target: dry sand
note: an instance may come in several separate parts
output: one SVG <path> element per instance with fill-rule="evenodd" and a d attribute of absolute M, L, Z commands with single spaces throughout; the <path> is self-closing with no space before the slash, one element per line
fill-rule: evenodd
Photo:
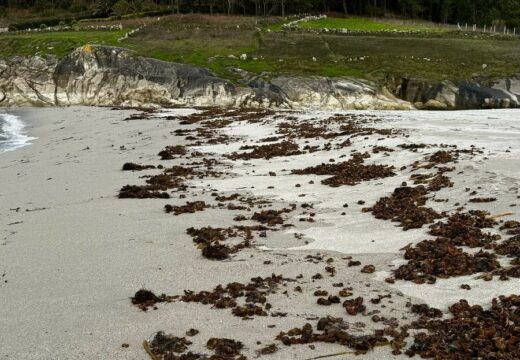
<path fill-rule="evenodd" d="M 519 281 L 485 283 L 474 276 L 439 281 L 435 286 L 399 282 L 391 286 L 383 281 L 392 267 L 403 261 L 400 250 L 406 244 L 428 238 L 424 229 L 404 232 L 392 223 L 375 220 L 370 213 L 362 213 L 356 202 L 363 199 L 369 204 L 391 191 L 408 177 L 408 173 L 351 187 L 332 188 L 321 185 L 306 188 L 310 179 L 319 184 L 320 176 L 266 176 L 269 171 L 278 172 L 318 164 L 348 152 L 341 151 L 236 163 L 233 172 L 239 176 L 193 181 L 191 193 L 196 200 L 210 200 L 209 189 L 247 193 L 269 198 L 281 206 L 291 202 L 311 202 L 315 204 L 316 224 L 294 222 L 296 228 L 255 240 L 257 247 L 242 252 L 229 261 L 215 262 L 204 259 L 185 232 L 187 227 L 217 226 L 232 223 L 233 213 L 216 209 L 176 217 L 163 212 L 164 204 L 182 204 L 186 200 L 120 200 L 115 196 L 122 185 L 141 183 L 141 173 L 121 172 L 122 164 L 129 161 L 158 165 L 157 153 L 167 145 L 183 144 L 181 138 L 171 135 L 178 123 L 161 119 L 134 121 L 122 121 L 132 112 L 99 108 L 72 107 L 9 110 L 27 120 L 29 135 L 36 138 L 31 145 L 0 155 L 0 275 L 4 274 L 0 286 L 2 305 L 0 309 L 0 359 L 148 359 L 141 342 L 159 330 L 180 335 L 192 327 L 202 331 L 194 340 L 194 351 L 204 351 L 203 345 L 209 337 L 227 337 L 243 341 L 251 358 L 261 346 L 256 343 L 271 344 L 278 332 L 305 324 L 306 318 L 326 315 L 345 316 L 344 309 L 316 306 L 312 293 L 318 285 L 307 280 L 302 296 L 275 294 L 273 300 L 274 310 L 290 312 L 286 318 L 263 317 L 248 321 L 232 316 L 228 310 L 217 311 L 207 306 L 179 303 L 159 305 L 158 310 L 143 312 L 130 304 L 130 296 L 143 287 L 165 294 L 182 294 L 184 289 L 209 290 L 219 284 L 235 281 L 246 282 L 253 276 L 268 276 L 274 273 L 293 278 L 300 273 L 306 278 L 323 270 L 325 264 L 304 262 L 304 256 L 319 251 L 334 259 L 338 274 L 334 281 L 349 283 L 358 295 L 370 298 L 390 291 L 394 296 L 384 312 L 398 318 L 403 317 L 405 302 L 426 302 L 442 309 L 462 297 L 477 303 L 487 304 L 492 296 L 517 292 Z M 456 187 L 442 191 L 438 196 L 450 198 L 450 203 L 468 201 L 463 188 L 482 186 L 479 195 L 498 197 L 498 201 L 491 204 L 473 204 L 469 207 L 487 209 L 494 213 L 512 211 L 511 204 L 520 204 L 520 124 L 517 111 L 495 111 L 444 113 L 414 112 L 377 112 L 386 119 L 379 126 L 409 129 L 411 135 L 405 142 L 452 143 L 464 147 L 473 144 L 487 149 L 479 159 L 458 164 L 465 173 L 454 176 Z M 305 346 L 282 347 L 271 359 L 304 359 L 344 350 L 341 346 L 317 344 L 314 351 Z M 239 123 L 223 130 L 228 134 L 245 136 L 248 143 L 270 135 L 274 130 L 266 125 Z M 349 268 L 341 259 L 346 253 L 365 264 L 374 264 L 378 271 L 374 274 L 359 274 L 359 268 Z M 238 149 L 241 144 L 203 146 L 197 150 L 215 153 L 228 153 Z M 376 359 L 389 357 L 388 350 L 379 349 L 365 356 Z M 396 165 L 410 163 L 411 154 L 398 159 Z M 472 291 L 458 289 L 461 283 L 472 283 Z M 312 113 L 301 117 L 328 117 L 329 113 Z M 304 233 L 307 239 L 296 240 L 292 232 Z M 351 329 L 360 333 L 370 331 L 372 324 L 365 328 Z M 396 146 L 396 140 L 389 140 L 378 145 Z M 371 144 L 360 141 L 354 145 L 360 149 Z M 171 110 L 173 114 L 188 113 L 192 110 Z M 268 258 L 273 264 L 263 265 Z"/>

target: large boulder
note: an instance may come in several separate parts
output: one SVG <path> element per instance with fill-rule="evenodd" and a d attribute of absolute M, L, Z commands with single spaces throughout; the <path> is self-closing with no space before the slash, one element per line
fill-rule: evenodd
<path fill-rule="evenodd" d="M 55 86 L 53 78 L 55 67 L 57 63 L 57 59 L 53 57 L 45 57 L 35 56 L 33 57 L 16 57 L 6 60 L 0 60 L 0 91 L 3 95 L 0 98 L 0 104 L 11 106 L 13 105 L 26 106 L 55 105 Z"/>
<path fill-rule="evenodd" d="M 418 108 L 439 109 L 468 109 L 501 108 L 520 107 L 520 79 L 516 78 L 508 78 L 497 81 L 476 80 L 468 81 L 443 81 L 439 83 L 432 83 L 418 79 L 408 79 L 404 78 L 394 91 L 397 97 L 415 104 Z"/>
<path fill-rule="evenodd" d="M 187 65 L 167 62 L 137 56 L 129 50 L 111 47 L 91 46 L 86 46 L 72 52 L 57 65 L 54 76 L 57 89 L 57 104 L 110 105 L 141 105 L 145 104 L 206 106 L 219 105 L 232 105 L 234 101 L 235 87 L 229 82 L 217 77 L 208 70 Z"/>
<path fill-rule="evenodd" d="M 336 78 L 318 77 L 279 77 L 272 80 L 271 83 L 286 100 L 290 104 L 294 107 L 329 109 L 410 109 L 412 105 L 398 99 L 390 93 L 381 91 L 373 84 L 369 82 L 345 77 Z"/>

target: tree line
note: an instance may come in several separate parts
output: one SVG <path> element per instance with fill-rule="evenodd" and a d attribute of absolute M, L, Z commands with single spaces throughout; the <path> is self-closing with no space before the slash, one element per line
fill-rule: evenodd
<path fill-rule="evenodd" d="M 345 15 L 372 16 L 397 16 L 427 20 L 442 23 L 461 23 L 476 24 L 480 26 L 495 24 L 520 27 L 520 0 L 0 0 L 0 8 L 7 9 L 30 9 L 43 12 L 53 9 L 68 10 L 72 12 L 85 12 L 90 11 L 99 15 L 110 15 L 116 12 L 135 12 L 168 8 L 175 12 L 183 13 L 234 14 L 262 16 L 287 16 L 292 14 L 313 13 L 341 13 Z"/>

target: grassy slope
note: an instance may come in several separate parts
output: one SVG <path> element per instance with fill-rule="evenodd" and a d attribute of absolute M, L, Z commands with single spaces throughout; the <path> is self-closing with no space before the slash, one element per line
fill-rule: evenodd
<path fill-rule="evenodd" d="M 0 57 L 50 53 L 62 57 L 72 49 L 87 43 L 114 45 L 131 48 L 139 54 L 164 60 L 181 62 L 208 67 L 220 75 L 233 80 L 239 80 L 228 67 L 238 67 L 253 73 L 259 73 L 303 75 L 356 76 L 383 82 L 386 75 L 399 76 L 405 75 L 425 78 L 434 81 L 445 79 L 466 79 L 478 75 L 496 77 L 519 73 L 520 67 L 520 41 L 482 36 L 445 33 L 419 25 L 402 25 L 411 30 L 424 29 L 421 36 L 404 35 L 392 36 L 379 33 L 352 36 L 344 35 L 265 31 L 270 24 L 265 19 L 238 17 L 186 15 L 165 17 L 160 21 L 148 21 L 148 27 L 121 43 L 116 40 L 125 32 L 138 25 L 135 21 L 124 24 L 125 31 L 95 31 L 39 33 L 0 34 Z M 324 24 L 305 23 L 311 26 L 342 27 L 346 24 L 358 30 L 380 31 L 384 28 L 397 28 L 392 24 L 384 24 L 365 19 L 326 19 Z M 237 58 L 243 53 L 248 53 L 248 61 L 242 61 Z M 488 65 L 484 70 L 482 64 Z"/>

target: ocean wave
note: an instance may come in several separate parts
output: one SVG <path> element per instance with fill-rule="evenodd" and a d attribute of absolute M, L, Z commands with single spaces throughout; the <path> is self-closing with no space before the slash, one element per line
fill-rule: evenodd
<path fill-rule="evenodd" d="M 12 114 L 0 114 L 0 152 L 10 151 L 26 145 L 30 144 L 30 141 L 36 139 L 25 134 L 25 125 L 21 119 L 17 116 Z"/>

